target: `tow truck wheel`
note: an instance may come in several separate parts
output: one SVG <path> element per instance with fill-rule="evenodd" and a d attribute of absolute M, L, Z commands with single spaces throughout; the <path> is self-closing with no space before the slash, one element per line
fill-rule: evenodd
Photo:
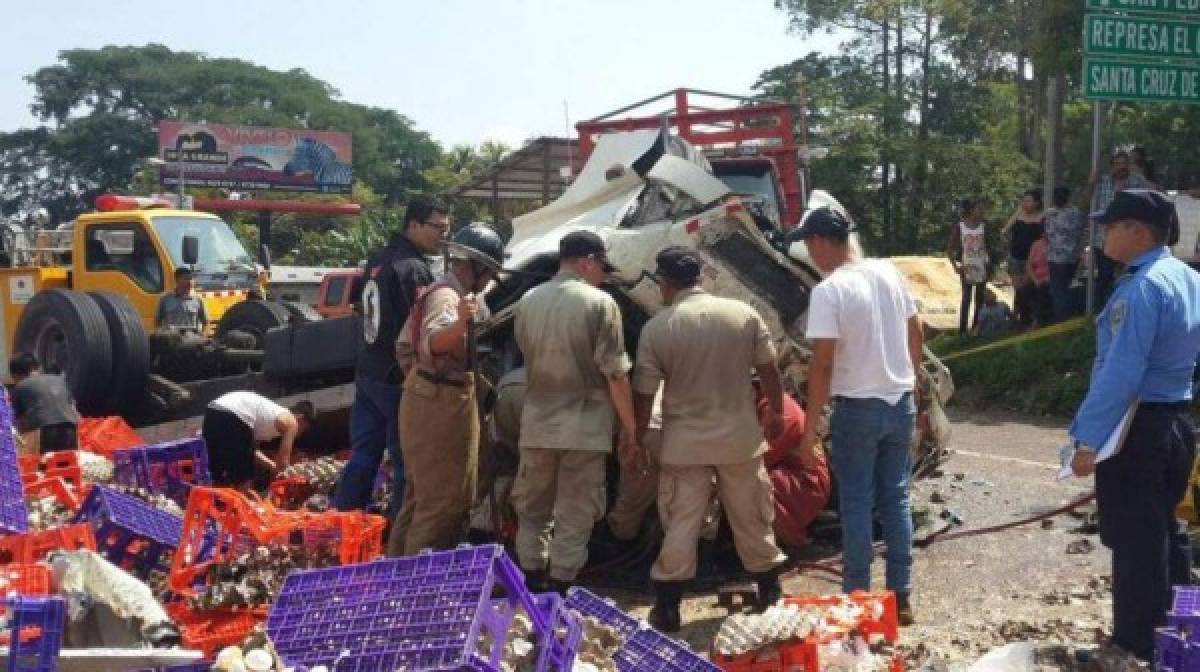
<path fill-rule="evenodd" d="M 303 323 L 321 321 L 322 317 L 320 313 L 310 305 L 306 303 L 294 301 L 279 301 L 280 305 L 282 305 L 289 314 L 293 322 Z"/>
<path fill-rule="evenodd" d="M 218 339 L 231 331 L 240 331 L 253 337 L 256 350 L 264 350 L 266 332 L 273 328 L 289 324 L 289 312 L 279 303 L 261 300 L 245 300 L 234 305 L 224 313 L 217 326 L 216 335 Z"/>
<path fill-rule="evenodd" d="M 149 374 L 151 358 L 148 338 L 140 316 L 126 297 L 110 292 L 92 292 L 88 295 L 95 301 L 106 320 L 112 344 L 112 366 L 111 393 L 112 408 L 119 411 L 137 407 L 145 394 L 147 378 Z"/>
<path fill-rule="evenodd" d="M 84 293 L 62 289 L 50 289 L 38 293 L 27 304 L 19 320 L 14 341 L 14 351 L 34 354 L 45 371 L 59 371 L 64 373 L 80 411 L 85 414 L 106 412 L 110 406 L 113 350 L 109 327 L 101 310 L 93 298 Z"/>

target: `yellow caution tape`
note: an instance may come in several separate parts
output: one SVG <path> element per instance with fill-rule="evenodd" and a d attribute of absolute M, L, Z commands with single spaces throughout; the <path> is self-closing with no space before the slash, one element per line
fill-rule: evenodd
<path fill-rule="evenodd" d="M 1007 347 L 1029 341 L 1038 340 L 1067 333 L 1084 328 L 1089 324 L 1090 318 L 1080 317 L 1043 328 L 1015 335 L 1008 338 L 993 342 L 967 350 L 948 354 L 938 357 L 943 363 L 974 354 Z"/>

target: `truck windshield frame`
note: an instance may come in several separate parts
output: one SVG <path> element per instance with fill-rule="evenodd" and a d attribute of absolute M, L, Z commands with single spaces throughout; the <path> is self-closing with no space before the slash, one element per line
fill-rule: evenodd
<path fill-rule="evenodd" d="M 225 221 L 217 217 L 183 217 L 168 215 L 151 217 L 153 225 L 175 268 L 185 266 L 182 256 L 182 243 L 185 236 L 195 236 L 199 241 L 199 258 L 194 267 L 197 283 L 203 287 L 214 281 L 228 281 L 248 276 L 252 284 L 257 274 L 257 268 L 253 258 L 246 251 L 240 240 Z"/>

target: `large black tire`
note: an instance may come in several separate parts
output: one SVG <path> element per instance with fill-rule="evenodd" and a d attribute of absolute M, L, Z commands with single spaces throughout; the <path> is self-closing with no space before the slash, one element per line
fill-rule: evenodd
<path fill-rule="evenodd" d="M 14 348 L 15 352 L 29 352 L 37 357 L 44 370 L 62 370 L 79 409 L 83 414 L 106 413 L 112 390 L 111 386 L 113 349 L 108 325 L 98 304 L 88 294 L 64 289 L 51 289 L 37 293 L 24 308 L 17 326 Z"/>
<path fill-rule="evenodd" d="M 304 323 L 320 321 L 323 317 L 309 304 L 296 301 L 281 301 L 279 302 L 289 314 L 293 322 Z"/>
<path fill-rule="evenodd" d="M 108 325 L 112 347 L 112 392 L 110 396 L 111 408 L 118 411 L 133 409 L 140 405 L 144 397 L 151 364 L 151 358 L 148 337 L 140 316 L 126 297 L 110 292 L 92 292 L 88 295 L 95 301 L 103 314 Z"/>
<path fill-rule="evenodd" d="M 232 331 L 245 332 L 253 337 L 256 349 L 260 350 L 264 349 L 266 332 L 271 329 L 289 324 L 289 313 L 283 306 L 275 302 L 260 300 L 247 300 L 236 304 L 224 313 L 217 326 L 216 335 L 218 339 Z"/>

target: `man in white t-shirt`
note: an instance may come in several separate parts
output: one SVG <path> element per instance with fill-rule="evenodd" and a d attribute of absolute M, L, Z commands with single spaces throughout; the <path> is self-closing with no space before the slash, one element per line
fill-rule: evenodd
<path fill-rule="evenodd" d="M 872 515 L 876 508 L 882 520 L 886 545 L 886 587 L 896 593 L 901 624 L 913 623 L 911 603 L 912 527 L 908 491 L 911 469 L 909 453 L 915 430 L 916 371 L 922 354 L 922 334 L 914 300 L 895 266 L 884 260 L 859 260 L 847 242 L 852 228 L 844 216 L 828 208 L 808 212 L 796 235 L 805 241 L 814 264 L 827 276 L 811 293 L 806 334 L 814 351 L 809 370 L 807 405 L 811 417 L 819 417 L 820 410 L 832 399 L 833 412 L 830 422 L 832 449 L 831 462 L 837 479 L 844 548 L 844 591 L 869 590 L 872 555 Z M 818 422 L 809 422 L 800 448 L 802 460 L 812 461 L 818 448 Z"/>
<path fill-rule="evenodd" d="M 201 433 L 206 442 L 210 470 L 214 485 L 247 489 L 252 486 L 256 461 L 272 471 L 289 465 L 295 440 L 311 426 L 315 414 L 312 402 L 302 401 L 288 409 L 256 393 L 248 391 L 233 391 L 225 394 L 210 403 L 204 416 Z M 280 445 L 276 460 L 271 460 L 258 449 L 258 444 L 280 439 Z"/>

